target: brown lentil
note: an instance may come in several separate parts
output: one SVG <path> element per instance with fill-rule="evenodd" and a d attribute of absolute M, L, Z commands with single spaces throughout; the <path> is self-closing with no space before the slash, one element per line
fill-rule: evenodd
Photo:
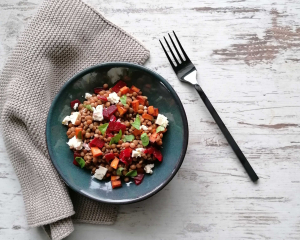
<path fill-rule="evenodd" d="M 137 168 L 141 168 L 143 166 L 141 164 L 137 164 L 136 167 Z"/>
<path fill-rule="evenodd" d="M 85 135 L 86 138 L 90 138 L 91 136 L 91 135 L 88 131 Z"/>
<path fill-rule="evenodd" d="M 136 165 L 133 165 L 133 163 L 130 167 L 130 169 L 135 170 L 136 169 Z"/>

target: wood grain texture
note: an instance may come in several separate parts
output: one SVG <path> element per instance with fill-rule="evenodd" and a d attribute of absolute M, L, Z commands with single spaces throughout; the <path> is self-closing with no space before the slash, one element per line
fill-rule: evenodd
<path fill-rule="evenodd" d="M 141 41 L 151 51 L 151 57 L 146 66 L 156 71 L 168 80 L 180 96 L 188 116 L 190 133 L 188 150 L 184 163 L 175 178 L 166 188 L 153 197 L 143 202 L 121 207 L 118 220 L 114 226 L 96 226 L 84 224 L 76 224 L 75 231 L 68 239 L 90 239 L 101 236 L 106 239 L 192 239 L 300 239 L 300 110 L 300 80 L 299 76 L 300 26 L 300 2 L 292 0 L 274 2 L 268 1 L 223 0 L 215 1 L 193 0 L 160 0 L 154 1 L 114 0 L 108 1 L 84 0 L 114 23 L 118 25 Z M 198 80 L 226 125 L 261 179 L 256 185 L 252 183 L 245 172 L 196 92 L 193 88 L 178 81 L 161 49 L 158 40 L 172 30 L 175 30 L 190 58 L 198 69 Z M 6 154 L 3 141 L 0 141 L 0 239 L 47 239 L 42 229 L 27 229 L 22 195 L 19 184 Z M 2 69 L 9 53 L 16 43 L 17 39 L 40 5 L 42 0 L 0 0 L 0 68 Z"/>

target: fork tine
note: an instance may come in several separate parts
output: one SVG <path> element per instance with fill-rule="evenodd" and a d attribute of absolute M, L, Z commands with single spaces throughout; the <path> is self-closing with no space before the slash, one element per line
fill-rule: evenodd
<path fill-rule="evenodd" d="M 174 71 L 176 72 L 175 66 L 169 56 L 161 41 L 159 40 L 160 43 L 169 61 Z"/>
<path fill-rule="evenodd" d="M 176 46 L 174 43 L 173 39 L 172 39 L 170 34 L 168 33 L 170 39 L 172 43 L 175 50 L 176 50 L 177 54 L 179 57 L 181 61 L 182 63 L 183 61 L 183 59 Z"/>
<path fill-rule="evenodd" d="M 166 39 L 164 36 L 164 38 L 166 43 L 169 49 L 169 50 L 171 53 L 173 57 L 173 58 L 175 61 L 178 67 L 179 63 L 172 50 L 170 46 L 169 45 L 169 44 Z"/>
<path fill-rule="evenodd" d="M 176 35 L 174 31 L 173 32 L 175 37 L 182 52 L 184 56 L 187 61 L 191 61 L 190 60 L 186 54 L 181 44 Z"/>

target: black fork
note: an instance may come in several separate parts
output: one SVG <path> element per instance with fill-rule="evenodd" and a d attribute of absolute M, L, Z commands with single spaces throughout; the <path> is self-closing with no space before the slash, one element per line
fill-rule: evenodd
<path fill-rule="evenodd" d="M 192 84 L 195 88 L 209 111 L 222 132 L 235 153 L 244 167 L 249 176 L 254 183 L 259 179 L 255 172 L 241 150 L 228 130 L 216 111 L 204 92 L 197 82 L 197 71 L 194 65 L 190 60 L 184 50 L 174 31 L 173 31 L 175 38 L 180 49 L 183 55 L 183 58 L 177 48 L 170 34 L 168 34 L 174 48 L 179 58 L 180 62 L 179 62 L 165 37 L 164 38 L 170 52 L 176 64 L 174 64 L 161 41 L 159 40 L 162 47 L 173 69 L 180 81 L 185 82 Z"/>

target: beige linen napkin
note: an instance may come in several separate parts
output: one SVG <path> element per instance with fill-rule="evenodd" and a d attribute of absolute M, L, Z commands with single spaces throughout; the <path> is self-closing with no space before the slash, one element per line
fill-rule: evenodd
<path fill-rule="evenodd" d="M 110 61 L 121 61 L 142 64 L 149 58 L 149 52 L 142 45 L 125 32 L 104 18 L 98 13 L 80 0 L 46 0 L 43 4 L 27 29 L 20 38 L 17 45 L 3 70 L 0 80 L 0 107 L 2 131 L 8 154 L 20 182 L 26 209 L 28 223 L 29 227 L 43 226 L 52 239 L 61 239 L 69 235 L 73 230 L 72 219 L 83 222 L 99 224 L 111 224 L 115 221 L 118 207 L 99 203 L 72 192 L 71 194 L 59 176 L 52 164 L 47 151 L 45 136 L 45 126 L 48 110 L 53 99 L 63 84 L 77 72 L 92 65 Z"/>

